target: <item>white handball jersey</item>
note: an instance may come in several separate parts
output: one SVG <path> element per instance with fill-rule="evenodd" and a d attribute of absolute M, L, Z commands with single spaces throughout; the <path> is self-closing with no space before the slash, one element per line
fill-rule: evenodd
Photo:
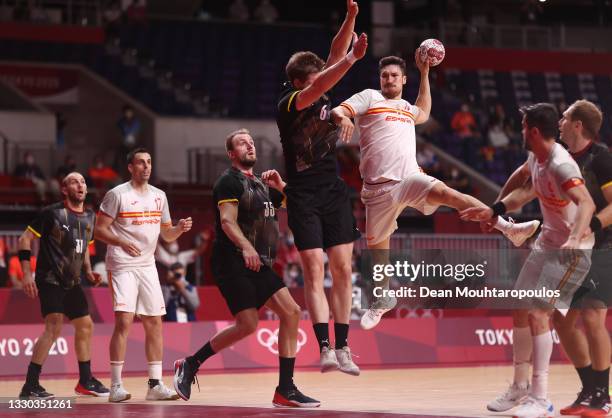
<path fill-rule="evenodd" d="M 420 171 L 416 158 L 415 122 L 419 113 L 419 108 L 402 99 L 393 100 L 385 98 L 379 90 L 366 89 L 345 101 L 340 105 L 348 109 L 355 121 L 358 128 L 361 153 L 360 171 L 364 181 L 371 184 L 392 180 L 400 181 L 412 174 Z"/>
<path fill-rule="evenodd" d="M 135 191 L 130 182 L 126 182 L 107 192 L 100 207 L 100 215 L 111 217 L 114 221 L 110 227 L 111 231 L 124 240 L 135 243 L 141 252 L 140 256 L 134 257 L 126 253 L 121 247 L 108 245 L 106 256 L 106 268 L 110 271 L 128 271 L 153 265 L 155 261 L 154 254 L 162 226 L 171 225 L 171 221 L 166 194 L 161 190 L 151 185 L 147 185 L 147 192 L 141 194 Z"/>
<path fill-rule="evenodd" d="M 583 178 L 577 164 L 568 152 L 560 144 L 555 143 L 548 159 L 540 164 L 533 153 L 529 152 L 527 163 L 530 170 L 534 189 L 539 200 L 543 217 L 543 223 L 542 232 L 538 238 L 538 245 L 543 249 L 558 248 L 566 242 L 569 236 L 575 220 L 578 208 L 566 193 L 570 188 L 584 184 Z M 580 242 L 580 249 L 591 249 L 594 243 L 594 235 L 592 234 Z"/>

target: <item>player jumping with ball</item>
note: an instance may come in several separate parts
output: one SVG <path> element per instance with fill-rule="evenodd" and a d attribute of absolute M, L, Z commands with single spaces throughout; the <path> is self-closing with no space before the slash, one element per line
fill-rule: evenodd
<path fill-rule="evenodd" d="M 420 72 L 420 84 L 418 96 L 414 106 L 402 98 L 403 87 L 406 83 L 406 64 L 403 59 L 395 56 L 384 57 L 379 62 L 380 90 L 367 89 L 354 95 L 332 110 L 332 118 L 340 128 L 340 139 L 346 142 L 350 141 L 354 130 L 353 117 L 359 128 L 359 140 L 361 152 L 360 172 L 364 181 L 361 197 L 366 209 L 366 229 L 368 248 L 372 250 L 384 250 L 374 252 L 373 256 L 386 258 L 390 243 L 390 236 L 397 228 L 397 218 L 406 207 L 412 207 L 427 215 L 432 214 L 441 204 L 459 210 L 474 206 L 486 207 L 483 203 L 471 196 L 456 191 L 435 178 L 423 173 L 416 161 L 416 148 L 415 125 L 428 121 L 432 103 L 428 76 L 430 63 L 420 59 L 418 48 L 415 54 L 415 63 Z M 538 229 L 539 221 L 514 224 L 499 217 L 496 227 L 518 247 Z M 384 314 L 395 306 L 396 298 L 377 298 L 362 318 L 361 324 L 366 330 L 376 326 Z M 382 285 L 388 286 L 388 277 Z"/>

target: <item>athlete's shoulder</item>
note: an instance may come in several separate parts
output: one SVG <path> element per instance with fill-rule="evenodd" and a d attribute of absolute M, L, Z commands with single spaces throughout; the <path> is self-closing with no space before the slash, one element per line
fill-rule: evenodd
<path fill-rule="evenodd" d="M 129 182 L 125 182 L 116 186 L 108 191 L 107 194 L 112 194 L 118 196 L 122 194 L 127 193 L 131 190 L 131 186 Z"/>
<path fill-rule="evenodd" d="M 150 192 L 160 195 L 164 196 L 166 195 L 165 191 L 164 191 L 161 189 L 150 184 L 148 185 Z"/>

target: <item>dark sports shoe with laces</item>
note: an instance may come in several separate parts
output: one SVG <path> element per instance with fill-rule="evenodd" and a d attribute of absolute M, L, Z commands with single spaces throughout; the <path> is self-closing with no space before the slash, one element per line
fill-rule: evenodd
<path fill-rule="evenodd" d="M 108 397 L 111 391 L 103 385 L 103 384 L 93 376 L 89 378 L 86 384 L 78 383 L 75 388 L 75 392 L 80 395 L 85 395 L 99 397 Z"/>
<path fill-rule="evenodd" d="M 612 407 L 610 398 L 609 394 L 605 392 L 600 390 L 596 390 L 591 399 L 591 401 L 587 408 L 581 413 L 581 417 L 601 417 L 610 416 L 612 412 Z"/>
<path fill-rule="evenodd" d="M 175 375 L 174 373 L 173 383 L 174 389 L 181 398 L 186 401 L 190 399 L 191 391 L 191 385 L 198 380 L 196 376 L 198 369 L 185 358 L 174 361 L 174 365 Z M 198 390 L 199 388 L 199 382 L 198 384 Z"/>
<path fill-rule="evenodd" d="M 19 397 L 21 399 L 48 399 L 55 398 L 53 394 L 47 392 L 39 383 L 35 384 L 31 384 L 25 383 L 20 392 Z"/>
<path fill-rule="evenodd" d="M 320 407 L 321 402 L 303 394 L 294 386 L 289 389 L 281 389 L 277 386 L 272 402 L 275 407 L 285 407 L 308 408 Z"/>
<path fill-rule="evenodd" d="M 579 392 L 575 401 L 570 405 L 560 409 L 560 415 L 580 415 L 589 406 L 592 396 L 591 392 L 582 387 L 581 393 Z"/>

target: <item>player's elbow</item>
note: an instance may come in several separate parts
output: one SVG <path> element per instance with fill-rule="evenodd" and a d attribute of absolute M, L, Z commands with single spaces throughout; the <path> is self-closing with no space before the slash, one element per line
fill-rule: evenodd
<path fill-rule="evenodd" d="M 589 214 L 589 217 L 592 217 L 596 210 L 596 207 L 593 201 L 590 197 L 584 197 L 582 202 L 581 205 L 583 208 L 583 210 Z"/>
<path fill-rule="evenodd" d="M 18 245 L 19 249 L 30 249 L 31 247 L 31 240 L 27 232 L 23 232 L 18 239 Z"/>

